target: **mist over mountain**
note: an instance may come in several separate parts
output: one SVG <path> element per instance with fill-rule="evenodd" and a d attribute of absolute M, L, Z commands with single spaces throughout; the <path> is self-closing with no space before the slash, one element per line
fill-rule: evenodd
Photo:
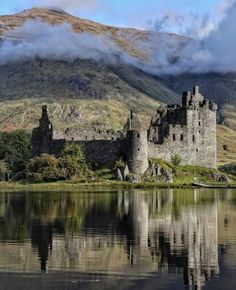
<path fill-rule="evenodd" d="M 146 127 L 159 103 L 180 103 L 182 90 L 190 90 L 194 84 L 199 84 L 204 95 L 217 102 L 220 108 L 219 120 L 232 128 L 236 128 L 236 117 L 234 112 L 236 101 L 236 85 L 235 63 L 233 55 L 235 42 L 233 41 L 234 31 L 233 21 L 236 9 L 234 5 L 226 12 L 226 16 L 219 25 L 201 40 L 194 40 L 187 37 L 174 34 L 108 26 L 72 16 L 61 9 L 30 9 L 14 15 L 0 17 L 0 98 L 2 102 L 1 111 L 1 129 L 8 130 L 15 128 L 26 128 L 30 129 L 37 124 L 37 119 L 40 113 L 40 106 L 45 102 L 50 104 L 52 117 L 58 128 L 99 126 L 121 128 L 126 119 L 130 109 L 135 109 L 140 115 Z"/>
<path fill-rule="evenodd" d="M 143 32 L 132 29 L 121 29 L 98 24 L 74 17 L 59 9 L 31 9 L 10 18 L 2 17 L 3 20 L 1 24 L 2 43 L 0 53 L 0 63 L 3 64 L 14 61 L 21 60 L 27 60 L 38 57 L 43 59 L 60 60 L 91 59 L 95 61 L 104 61 L 109 64 L 113 64 L 119 61 L 126 64 L 130 64 L 147 72 L 158 75 L 167 74 L 198 73 L 203 73 L 214 72 L 221 73 L 234 72 L 236 69 L 236 64 L 234 53 L 236 46 L 234 39 L 236 25 L 234 20 L 236 15 L 236 4 L 234 4 L 225 11 L 225 16 L 220 23 L 213 28 L 201 39 L 192 39 L 185 37 L 152 31 Z M 84 25 L 80 25 L 84 21 Z M 88 27 L 85 28 L 86 23 Z"/>

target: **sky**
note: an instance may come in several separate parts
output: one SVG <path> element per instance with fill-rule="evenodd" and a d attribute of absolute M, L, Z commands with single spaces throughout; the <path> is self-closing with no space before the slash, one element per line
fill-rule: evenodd
<path fill-rule="evenodd" d="M 208 23 L 216 22 L 221 18 L 225 5 L 234 0 L 147 0 L 0 0 L 0 15 L 13 14 L 22 10 L 34 7 L 46 6 L 61 8 L 74 15 L 110 25 L 125 27 L 134 27 L 140 29 L 150 29 L 154 28 L 157 30 L 170 30 L 170 32 L 184 33 L 187 27 L 189 27 L 192 23 L 204 26 L 211 25 Z"/>

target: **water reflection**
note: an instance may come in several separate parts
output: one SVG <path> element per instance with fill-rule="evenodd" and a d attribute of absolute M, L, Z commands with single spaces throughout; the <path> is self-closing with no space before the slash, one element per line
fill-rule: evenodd
<path fill-rule="evenodd" d="M 236 216 L 235 206 L 236 192 L 232 190 L 216 191 L 197 190 L 193 191 L 170 190 L 152 190 L 144 191 L 140 190 L 92 193 L 46 193 L 38 194 L 28 193 L 12 194 L 8 193 L 0 195 L 0 270 L 6 272 L 26 272 L 36 273 L 41 271 L 48 273 L 53 271 L 106 274 L 107 277 L 147 277 L 161 273 L 176 274 L 181 277 L 186 289 L 200 289 L 211 279 L 219 275 L 219 267 L 218 246 L 222 255 L 228 251 L 228 245 L 236 240 L 233 227 Z"/>

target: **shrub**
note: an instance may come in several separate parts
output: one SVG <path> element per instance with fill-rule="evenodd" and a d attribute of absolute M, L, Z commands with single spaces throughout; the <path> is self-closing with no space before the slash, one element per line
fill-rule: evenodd
<path fill-rule="evenodd" d="M 131 183 L 136 183 L 140 182 L 140 177 L 138 175 L 131 173 L 129 173 L 126 178 L 127 181 Z"/>
<path fill-rule="evenodd" d="M 28 178 L 33 181 L 38 182 L 44 182 L 55 181 L 63 178 L 62 169 L 61 171 L 59 160 L 57 159 L 53 156 L 47 154 L 43 154 L 40 156 L 38 156 L 30 160 L 30 161 L 27 167 L 27 178 Z"/>
<path fill-rule="evenodd" d="M 177 154 L 176 154 L 171 157 L 171 161 L 174 166 L 179 166 L 181 164 L 182 160 L 182 158 Z"/>
<path fill-rule="evenodd" d="M 118 159 L 115 163 L 115 169 L 119 169 L 117 168 L 121 169 L 124 169 L 126 165 L 125 164 L 123 160 L 121 158 L 119 161 Z"/>
<path fill-rule="evenodd" d="M 85 177 L 89 174 L 90 170 L 89 170 L 85 160 L 84 153 L 80 145 L 73 143 L 67 143 L 62 153 L 62 157 L 59 160 L 63 173 L 63 176 L 67 179 L 78 178 Z"/>
<path fill-rule="evenodd" d="M 10 170 L 8 165 L 5 161 L 1 160 L 0 161 L 0 181 L 4 181 L 9 179 Z"/>

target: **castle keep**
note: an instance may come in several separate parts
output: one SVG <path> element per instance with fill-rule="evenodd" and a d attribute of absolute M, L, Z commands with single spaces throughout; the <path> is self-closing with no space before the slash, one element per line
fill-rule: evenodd
<path fill-rule="evenodd" d="M 87 162 L 98 166 L 114 162 L 122 158 L 127 164 L 130 172 L 137 174 L 144 174 L 148 168 L 148 158 L 156 158 L 170 161 L 172 156 L 176 154 L 182 158 L 182 165 L 197 165 L 212 168 L 216 168 L 216 119 L 217 105 L 212 102 L 207 100 L 200 94 L 198 86 L 194 86 L 193 92 L 183 92 L 182 105 L 160 106 L 157 110 L 156 114 L 151 120 L 148 130 L 143 130 L 140 122 L 136 114 L 131 111 L 131 115 L 128 119 L 123 131 L 116 132 L 111 130 L 86 130 L 81 134 L 76 134 L 72 135 L 69 129 L 59 136 L 54 133 L 52 124 L 49 119 L 46 106 L 43 106 L 41 118 L 39 122 L 39 127 L 33 130 L 32 139 L 32 151 L 33 155 L 38 155 L 45 153 L 59 155 L 61 151 L 67 142 L 75 142 L 79 144 L 83 147 Z"/>

